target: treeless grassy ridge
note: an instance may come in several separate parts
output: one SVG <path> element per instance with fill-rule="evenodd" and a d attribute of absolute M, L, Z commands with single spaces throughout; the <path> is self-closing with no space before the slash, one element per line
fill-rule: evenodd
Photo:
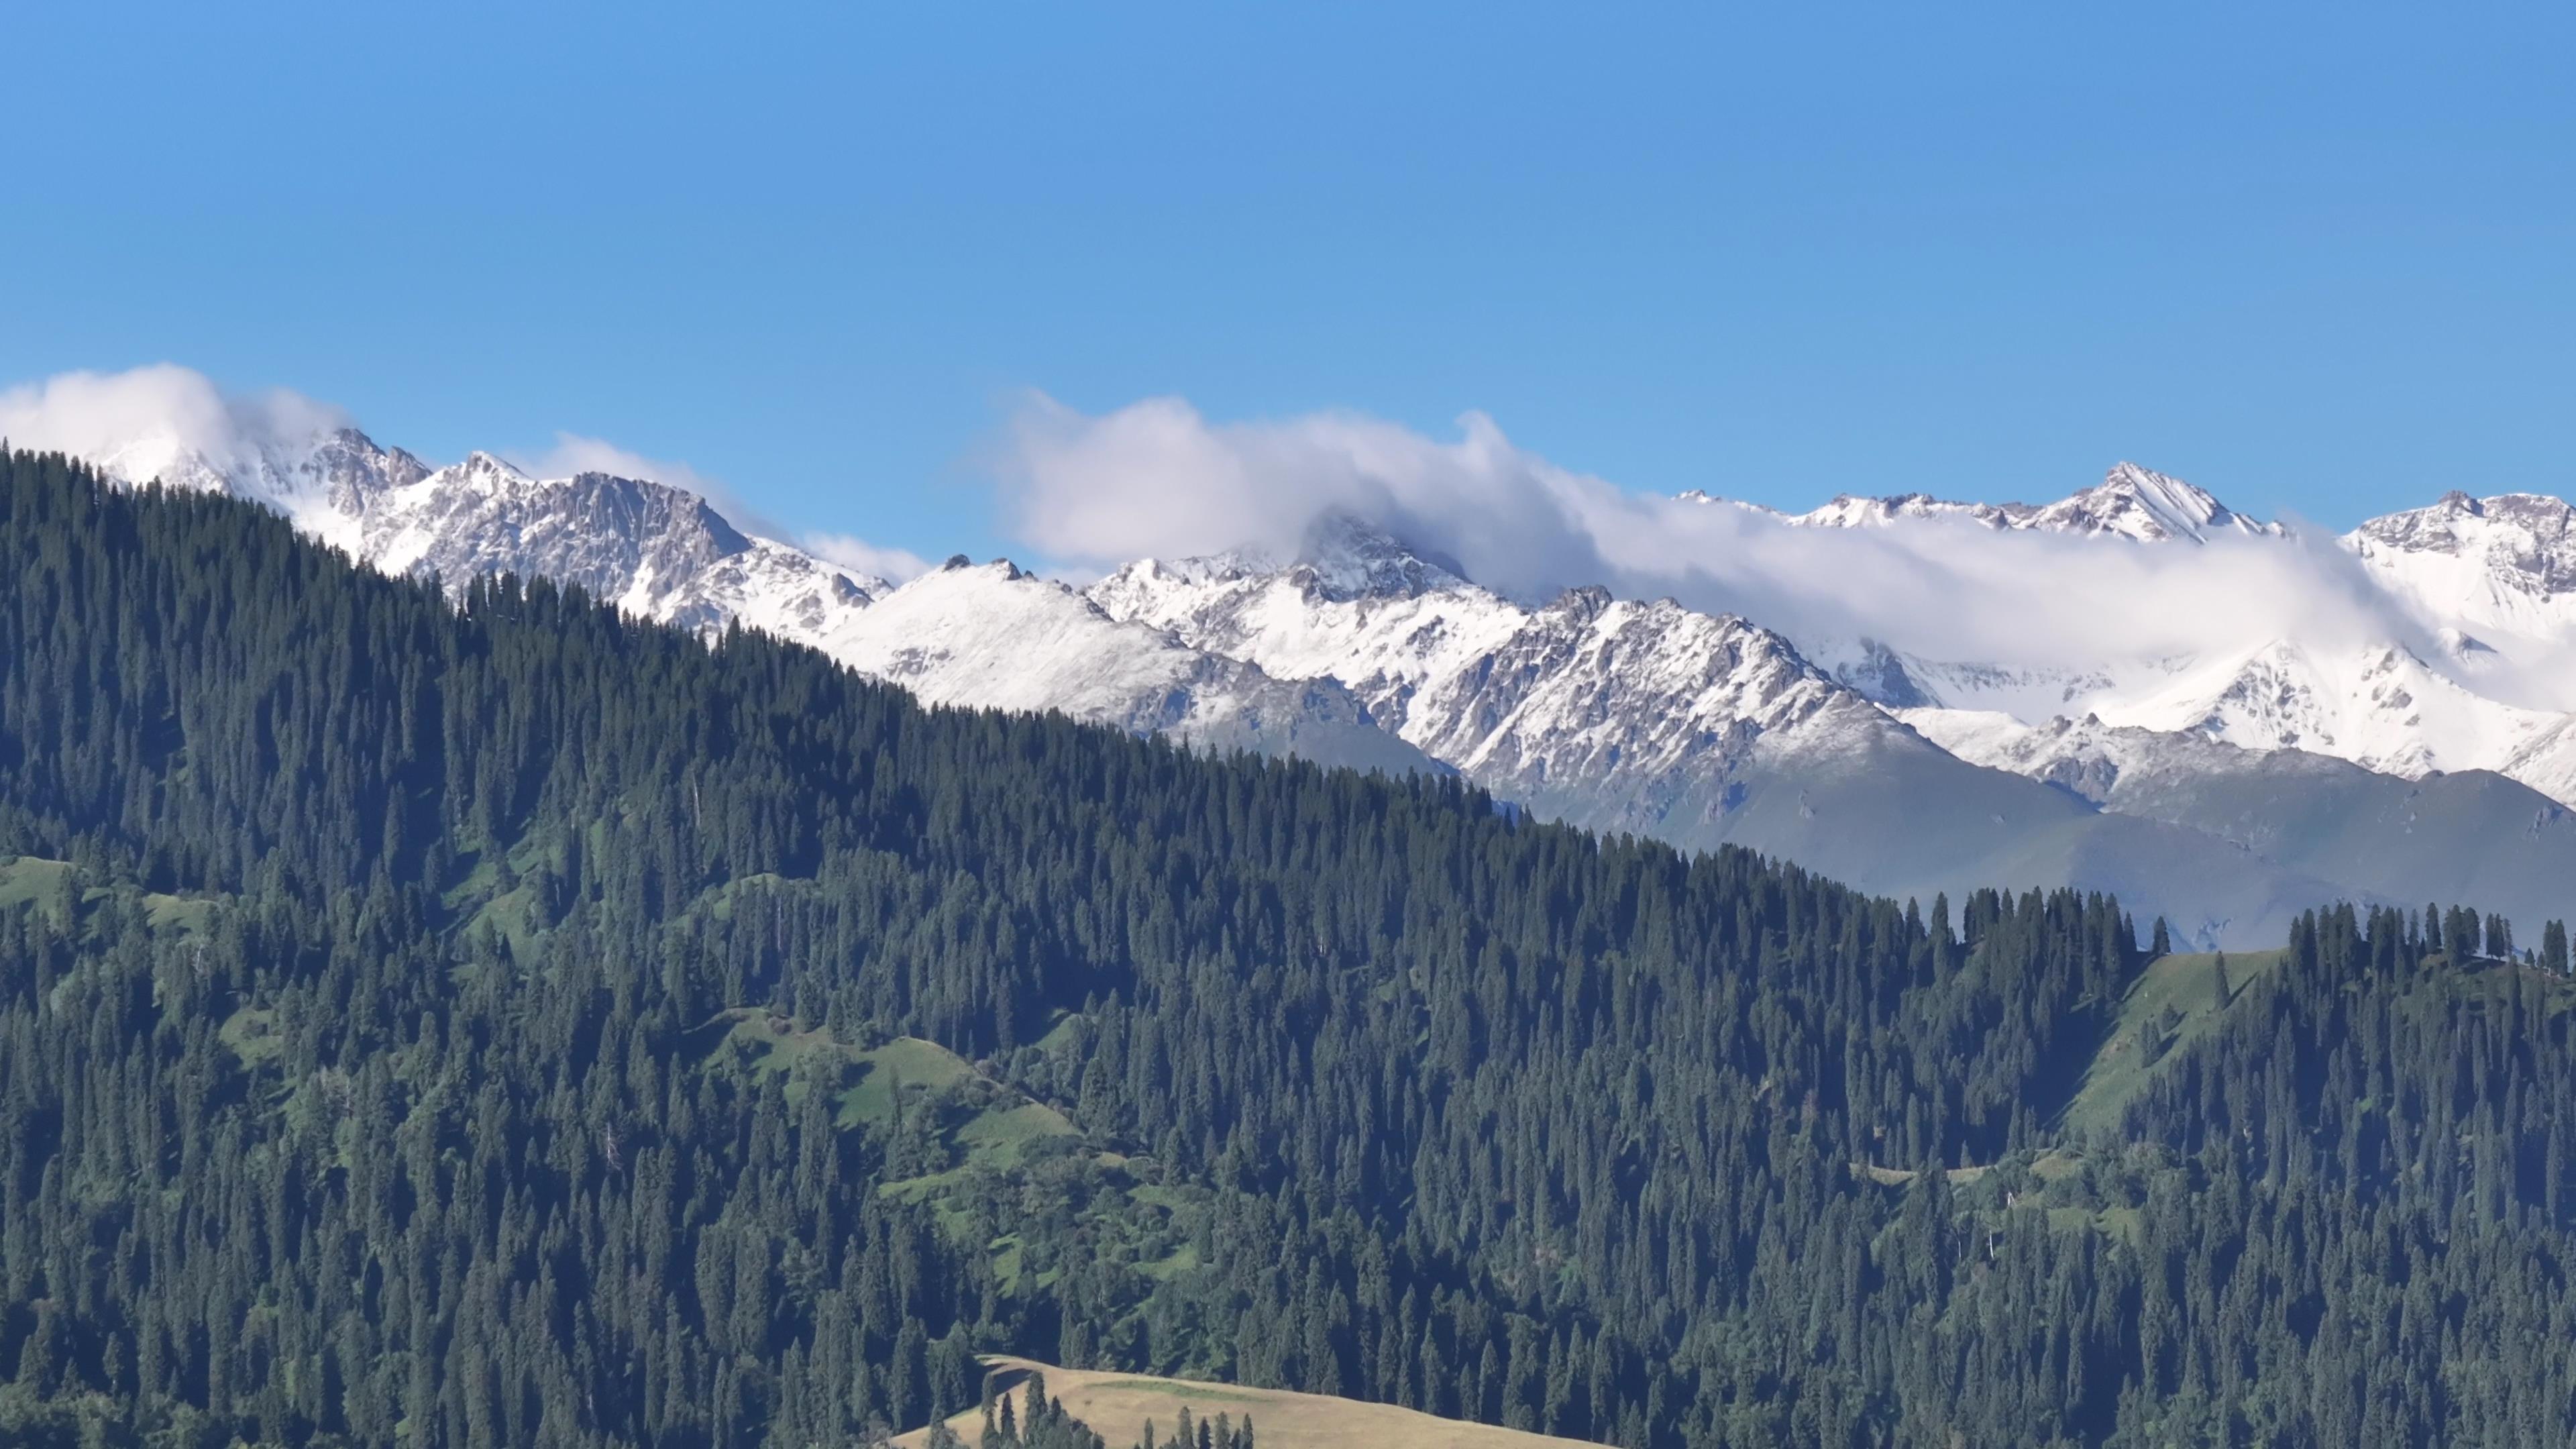
<path fill-rule="evenodd" d="M 2129 991 L 2116 1026 L 2097 1054 L 2062 1122 L 2068 1135 L 2115 1130 L 2126 1107 L 2146 1086 L 2160 1063 L 2212 1030 L 2246 985 L 2279 965 L 2284 952 L 2277 950 L 2167 955 L 2150 964 Z"/>
<path fill-rule="evenodd" d="M 1066 1369 L 1017 1358 L 988 1359 L 995 1391 L 1021 1392 L 1029 1372 L 1043 1372 L 1048 1392 L 1116 1449 L 1140 1443 L 1149 1418 L 1160 1440 L 1168 1438 L 1184 1404 L 1195 1418 L 1252 1416 L 1262 1449 L 1335 1449 L 1364 1445 L 1379 1449 L 1541 1449 L 1545 1446 L 1578 1446 L 1588 1442 L 1436 1417 L 1406 1408 L 1319 1395 L 1101 1371 Z M 973 1409 L 952 1417 L 947 1423 L 968 1446 L 980 1442 L 982 1411 Z M 896 1438 L 896 1445 L 916 1449 L 927 1442 L 927 1426 Z"/>

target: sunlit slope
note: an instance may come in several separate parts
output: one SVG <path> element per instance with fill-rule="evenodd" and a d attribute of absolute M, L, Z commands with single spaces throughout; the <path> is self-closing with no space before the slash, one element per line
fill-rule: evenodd
<path fill-rule="evenodd" d="M 1148 1419 L 1154 1424 L 1158 1442 L 1167 1441 L 1184 1405 L 1194 1418 L 1252 1417 L 1261 1449 L 1334 1449 L 1364 1445 L 1379 1449 L 1537 1449 L 1590 1442 L 1441 1418 L 1401 1407 L 1328 1396 L 1102 1371 L 1064 1369 L 1015 1358 L 992 1358 L 995 1389 L 1021 1394 L 1029 1372 L 1043 1372 L 1048 1393 L 1104 1438 L 1112 1449 L 1128 1449 L 1142 1440 Z M 947 1421 L 966 1445 L 979 1443 L 983 1423 L 980 1409 L 971 1409 Z M 899 1436 L 894 1443 L 914 1449 L 928 1442 L 927 1427 Z"/>
<path fill-rule="evenodd" d="M 2278 949 L 2260 952 L 2175 954 L 2159 958 L 2147 967 L 2126 995 L 2118 1021 L 2096 1055 L 2063 1119 L 2069 1136 L 2093 1130 L 2116 1130 L 2125 1107 L 2146 1087 L 2160 1064 L 2211 1030 L 2250 984 L 2277 966 L 2283 953 Z"/>

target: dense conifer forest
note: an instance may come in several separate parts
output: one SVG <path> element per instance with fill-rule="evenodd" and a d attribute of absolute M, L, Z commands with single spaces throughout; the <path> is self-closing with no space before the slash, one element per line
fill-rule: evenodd
<path fill-rule="evenodd" d="M 2528 953 L 2464 907 L 2344 909 L 2308 917 L 2278 957 L 2212 970 L 2200 1030 L 2126 1037 L 2140 1085 L 2097 1122 L 2069 1113 L 2155 956 L 2153 925 L 2072 893 L 1891 904 L 1738 851 L 1702 856 L 1530 822 L 1452 780 L 1371 778 L 1250 757 L 1210 758 L 1053 719 L 931 711 L 794 646 L 648 627 L 543 581 L 477 580 L 457 593 L 359 570 L 249 504 L 106 486 L 59 456 L 0 459 L 0 1438 L 37 1445 L 850 1446 L 978 1404 L 980 1352 L 1346 1395 L 1620 1445 L 2541 1444 L 2576 1438 L 2576 1063 L 2563 928 Z M 1084 1432 L 1036 1403 L 1013 1407 L 1009 1443 L 1079 1445 Z"/>

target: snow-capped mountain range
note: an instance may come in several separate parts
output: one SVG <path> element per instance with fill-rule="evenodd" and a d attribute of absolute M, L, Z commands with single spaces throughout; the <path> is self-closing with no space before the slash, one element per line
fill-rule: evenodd
<path fill-rule="evenodd" d="M 2286 532 L 2279 524 L 2256 521 L 2231 512 L 2207 492 L 2180 480 L 2125 462 L 2114 465 L 2102 483 L 2047 506 L 1946 501 L 1919 493 L 1874 497 L 1843 495 L 1808 513 L 1792 515 L 1758 505 L 1725 500 L 1695 489 L 1680 496 L 1686 501 L 1749 508 L 1801 527 L 1887 527 L 1913 520 L 1963 520 L 1994 529 L 2049 532 L 2088 537 L 2117 537 L 2139 542 L 2204 541 L 2223 533 L 2278 537 Z"/>
<path fill-rule="evenodd" d="M 343 427 L 215 458 L 149 434 L 92 455 L 113 477 L 235 492 L 279 508 L 308 532 L 387 572 L 433 572 L 452 583 L 498 570 L 571 581 L 639 616 L 711 632 L 735 622 L 805 643 L 939 703 L 1064 713 L 1140 733 L 1369 767 L 1452 769 L 1543 815 L 1695 845 L 1751 843 L 1868 889 L 1920 894 L 1981 884 L 2115 888 L 2139 911 L 2169 915 L 2185 936 L 2236 945 L 2277 940 L 2288 913 L 2333 897 L 2419 900 L 2442 888 L 2518 915 L 2565 914 L 2576 893 L 2576 716 L 2497 698 L 2480 681 L 2576 641 L 2576 525 L 2556 498 L 2447 496 L 2428 508 L 2370 521 L 2338 541 L 2375 586 L 2425 625 L 2418 642 L 2269 639 L 2192 657 L 2108 658 L 2079 669 L 1783 634 L 1758 621 L 1578 587 L 1543 600 L 1482 588 L 1453 563 L 1348 515 L 1325 516 L 1297 549 L 1133 562 L 1080 589 L 1001 563 L 951 562 L 899 585 L 745 532 L 685 489 L 597 473 L 541 480 L 488 453 L 440 468 Z M 2047 506 L 1845 497 L 1798 516 L 1692 493 L 1672 506 L 1740 508 L 1801 529 L 1984 529 L 2055 534 L 2103 549 L 2294 546 L 2292 529 L 2239 515 L 2194 485 L 2122 463 L 2099 484 Z"/>
<path fill-rule="evenodd" d="M 2016 728 L 2084 717 L 2164 734 L 2201 736 L 2257 750 L 2308 750 L 2413 780 L 2441 771 L 2487 769 L 2508 775 L 2563 803 L 2576 804 L 2576 734 L 2566 711 L 2513 703 L 2481 687 L 2509 656 L 2540 664 L 2576 644 L 2576 524 L 2565 501 L 2534 494 L 2479 499 L 2453 492 L 2430 507 L 2374 519 L 2335 541 L 2439 649 L 2423 651 L 2398 637 L 2334 640 L 2255 636 L 2224 650 L 2155 658 L 2105 658 L 2081 668 L 2023 667 L 1991 659 L 1940 659 L 1876 648 L 1855 651 L 1828 640 L 1801 641 L 1848 683 L 1944 739 L 1981 742 L 1967 756 L 1994 763 L 2013 754 L 1999 744 Z M 1843 498 L 1783 522 L 1802 527 L 1888 527 L 1912 521 L 1965 521 L 2000 530 L 2039 530 L 2080 538 L 2164 546 L 2202 544 L 2220 536 L 2288 541 L 2288 528 L 2239 515 L 2193 485 L 2123 462 L 2099 484 L 2052 505 L 1952 503 L 1916 495 L 1874 499 Z M 1966 716 L 1934 730 L 1926 707 Z"/>

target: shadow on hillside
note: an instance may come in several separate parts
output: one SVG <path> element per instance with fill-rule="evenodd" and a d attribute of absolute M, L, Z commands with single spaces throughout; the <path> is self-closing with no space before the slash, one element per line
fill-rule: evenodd
<path fill-rule="evenodd" d="M 987 1371 L 983 1380 L 982 1395 L 987 1402 L 996 1401 L 1004 1395 L 1015 1394 L 1036 1371 L 1026 1364 L 1005 1362 L 993 1365 Z"/>

